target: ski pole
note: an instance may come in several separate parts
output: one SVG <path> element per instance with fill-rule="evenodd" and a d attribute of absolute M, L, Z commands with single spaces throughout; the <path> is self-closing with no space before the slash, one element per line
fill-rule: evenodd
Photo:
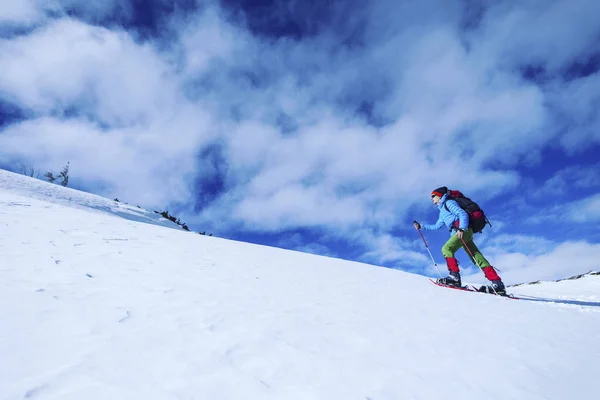
<path fill-rule="evenodd" d="M 461 240 L 464 246 L 464 247 L 469 254 L 471 258 L 471 259 L 477 268 L 483 271 L 477 264 L 476 262 L 473 254 L 462 237 L 461 236 Z M 497 295 L 497 293 L 493 285 L 490 285 L 490 286 L 496 295 Z M 487 280 L 487 278 L 484 272 L 484 276 Z"/>
<path fill-rule="evenodd" d="M 417 229 L 422 239 L 436 269 L 441 279 L 442 275 L 438 267 L 437 263 L 436 263 L 428 245 L 420 229 Z"/>

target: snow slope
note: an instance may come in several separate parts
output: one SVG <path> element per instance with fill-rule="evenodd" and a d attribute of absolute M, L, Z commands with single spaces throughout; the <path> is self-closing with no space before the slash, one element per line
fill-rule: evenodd
<path fill-rule="evenodd" d="M 0 189 L 32 198 L 49 201 L 53 203 L 95 212 L 109 213 L 129 220 L 142 222 L 166 227 L 176 229 L 182 229 L 179 225 L 163 217 L 158 213 L 145 210 L 139 207 L 133 206 L 117 201 L 104 198 L 93 194 L 75 190 L 70 188 L 48 183 L 37 179 L 26 179 L 27 177 L 16 174 L 0 169 Z"/>
<path fill-rule="evenodd" d="M 515 300 L 436 287 L 424 277 L 369 265 L 209 237 L 123 218 L 106 200 L 32 179 L 0 170 L 0 399 L 117 399 L 277 399 L 378 400 L 391 399 L 597 399 L 596 380 L 600 373 L 600 307 L 598 275 L 567 282 L 514 287 L 514 293 L 527 295 L 533 300 Z"/>

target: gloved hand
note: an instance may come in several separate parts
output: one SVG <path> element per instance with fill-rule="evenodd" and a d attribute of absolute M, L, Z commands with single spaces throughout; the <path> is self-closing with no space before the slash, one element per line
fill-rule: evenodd
<path fill-rule="evenodd" d="M 415 220 L 414 222 L 413 220 L 413 223 L 416 229 L 419 230 L 421 229 L 421 225 Z"/>

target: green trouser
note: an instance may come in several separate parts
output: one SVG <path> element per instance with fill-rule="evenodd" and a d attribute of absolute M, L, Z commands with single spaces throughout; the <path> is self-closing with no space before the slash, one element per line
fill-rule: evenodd
<path fill-rule="evenodd" d="M 445 258 L 453 258 L 455 254 L 465 243 L 469 251 L 466 251 L 473 263 L 480 268 L 484 268 L 490 266 L 490 264 L 480 251 L 473 241 L 473 232 L 470 228 L 464 232 L 462 241 L 456 234 L 452 235 L 450 239 L 446 242 L 442 248 L 442 253 Z"/>

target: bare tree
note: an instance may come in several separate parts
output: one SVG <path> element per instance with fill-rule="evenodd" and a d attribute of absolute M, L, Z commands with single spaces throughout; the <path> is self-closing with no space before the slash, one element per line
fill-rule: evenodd
<path fill-rule="evenodd" d="M 20 164 L 19 167 L 19 172 L 22 174 L 30 177 L 39 178 L 40 171 L 35 169 L 33 166 L 25 166 L 25 164 Z"/>
<path fill-rule="evenodd" d="M 47 180 L 51 183 L 54 183 L 56 179 L 56 178 L 51 171 L 47 171 L 44 176 L 45 176 Z"/>
<path fill-rule="evenodd" d="M 69 163 L 68 161 L 66 165 L 63 169 L 59 174 L 55 176 L 52 171 L 47 171 L 44 176 L 51 183 L 56 183 L 59 178 L 60 180 L 60 184 L 65 187 L 68 186 L 69 178 Z"/>
<path fill-rule="evenodd" d="M 60 173 L 59 176 L 62 180 L 61 184 L 65 187 L 68 186 L 68 182 L 69 178 L 68 174 L 69 172 L 69 163 L 68 161 L 66 165 Z"/>

